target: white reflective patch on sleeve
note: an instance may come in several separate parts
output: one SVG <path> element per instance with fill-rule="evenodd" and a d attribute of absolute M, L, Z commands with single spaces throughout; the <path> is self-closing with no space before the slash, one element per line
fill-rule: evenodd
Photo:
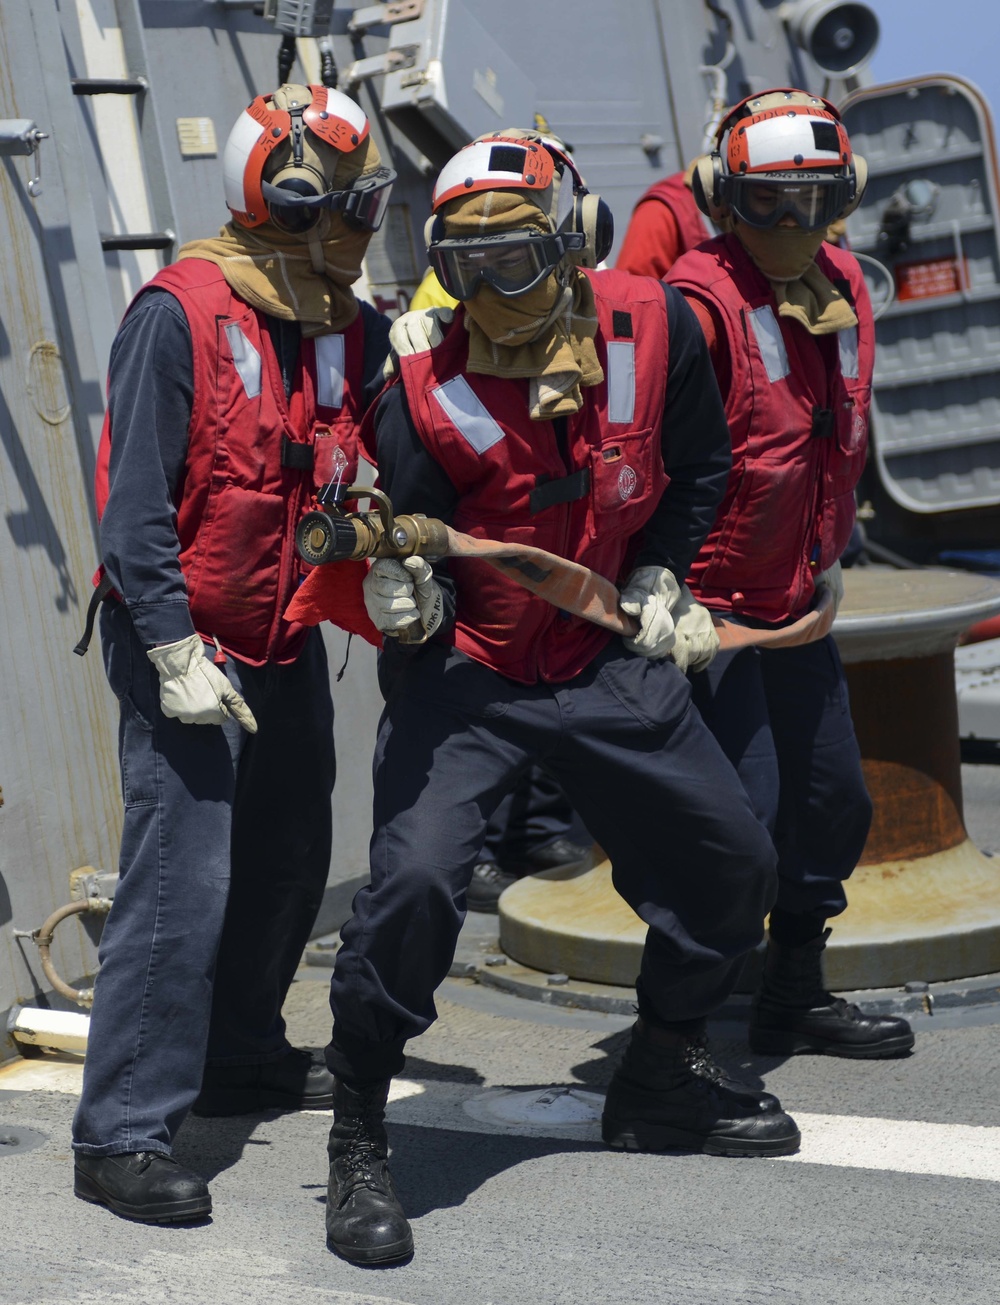
<path fill-rule="evenodd" d="M 859 379 L 859 369 L 858 334 L 856 327 L 849 327 L 838 332 L 841 371 L 844 377 L 850 379 Z"/>
<path fill-rule="evenodd" d="M 259 397 L 261 390 L 261 356 L 236 323 L 230 323 L 224 327 L 231 350 L 235 366 L 243 384 L 247 399 Z"/>
<path fill-rule="evenodd" d="M 769 380 L 774 383 L 789 375 L 790 369 L 786 349 L 777 318 L 769 305 L 750 311 L 749 317 Z"/>
<path fill-rule="evenodd" d="M 317 402 L 321 407 L 340 408 L 343 404 L 345 360 L 345 346 L 343 334 L 327 334 L 315 337 L 315 349 L 317 380 Z"/>
<path fill-rule="evenodd" d="M 477 453 L 482 454 L 504 438 L 504 432 L 475 394 L 463 376 L 458 376 L 431 391 L 432 396 L 462 435 Z"/>
<path fill-rule="evenodd" d="M 608 413 L 610 423 L 631 423 L 634 417 L 635 407 L 635 342 L 608 342 L 607 349 L 608 373 Z"/>

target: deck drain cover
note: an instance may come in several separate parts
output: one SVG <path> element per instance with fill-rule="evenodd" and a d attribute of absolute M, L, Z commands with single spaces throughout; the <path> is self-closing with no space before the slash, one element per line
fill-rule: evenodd
<path fill-rule="evenodd" d="M 46 1135 L 30 1129 L 5 1125 L 0 1122 L 0 1159 L 10 1155 L 31 1150 L 47 1141 Z"/>
<path fill-rule="evenodd" d="M 487 1092 L 464 1103 L 466 1112 L 479 1121 L 496 1125 L 535 1128 L 542 1130 L 553 1128 L 586 1131 L 597 1125 L 600 1119 L 604 1101 L 603 1095 L 573 1087 L 556 1086 L 542 1090 L 498 1090 Z"/>

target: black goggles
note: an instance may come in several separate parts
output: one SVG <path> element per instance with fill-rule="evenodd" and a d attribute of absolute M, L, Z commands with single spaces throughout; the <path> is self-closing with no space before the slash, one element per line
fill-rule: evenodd
<path fill-rule="evenodd" d="M 583 232 L 559 232 L 552 234 L 521 230 L 481 237 L 443 239 L 432 244 L 428 251 L 431 264 L 444 289 L 459 301 L 474 298 L 482 284 L 487 284 L 503 297 L 515 297 L 534 288 L 553 271 L 568 252 L 582 250 L 587 242 Z"/>
<path fill-rule="evenodd" d="M 775 227 L 784 217 L 791 217 L 803 231 L 818 232 L 837 219 L 853 198 L 854 184 L 851 178 L 817 174 L 806 176 L 793 174 L 786 180 L 771 175 L 734 175 L 726 178 L 726 200 L 740 219 L 748 225 L 760 229 Z"/>
<path fill-rule="evenodd" d="M 274 209 L 285 210 L 290 217 L 296 214 L 306 215 L 324 209 L 341 212 L 349 223 L 373 232 L 378 230 L 384 219 L 396 173 L 392 168 L 381 167 L 357 178 L 350 189 L 308 194 L 281 184 L 277 186 L 267 182 L 261 184 L 262 194 L 272 214 Z"/>

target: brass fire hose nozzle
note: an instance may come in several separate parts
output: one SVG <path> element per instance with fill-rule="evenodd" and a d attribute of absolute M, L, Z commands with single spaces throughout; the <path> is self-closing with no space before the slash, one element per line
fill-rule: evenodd
<path fill-rule="evenodd" d="M 432 558 L 444 556 L 448 548 L 447 528 L 442 521 L 418 515 L 395 516 L 390 501 L 382 491 L 362 486 L 350 486 L 343 494 L 343 498 L 368 497 L 376 503 L 376 510 L 362 513 L 344 513 L 336 509 L 330 511 L 316 510 L 305 515 L 297 527 L 296 540 L 298 551 L 305 561 L 313 565 L 372 557 L 405 557 L 418 554 Z"/>

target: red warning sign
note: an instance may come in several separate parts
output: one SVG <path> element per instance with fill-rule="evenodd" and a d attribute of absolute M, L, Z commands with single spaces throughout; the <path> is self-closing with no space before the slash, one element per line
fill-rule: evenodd
<path fill-rule="evenodd" d="M 895 272 L 898 300 L 903 301 L 958 294 L 968 283 L 967 262 L 956 257 L 947 257 L 938 259 L 900 263 L 896 265 Z"/>

